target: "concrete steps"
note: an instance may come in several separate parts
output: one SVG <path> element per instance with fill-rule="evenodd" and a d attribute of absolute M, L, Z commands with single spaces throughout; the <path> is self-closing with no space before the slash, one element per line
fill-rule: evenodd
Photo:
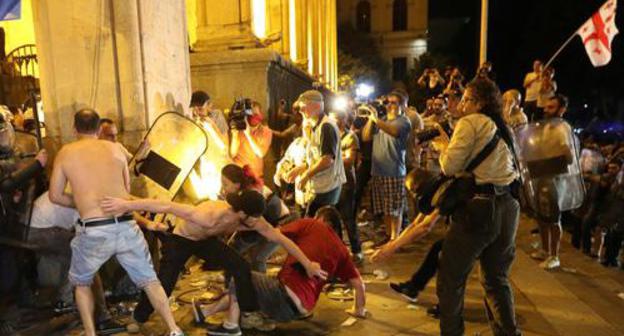
<path fill-rule="evenodd" d="M 535 319 L 520 319 L 522 330 L 533 329 L 542 331 L 550 330 L 549 334 L 567 336 L 578 335 L 607 336 L 624 335 L 624 324 L 621 319 L 624 315 L 624 301 L 616 295 L 624 290 L 624 272 L 616 269 L 606 269 L 595 261 L 576 250 L 570 244 L 563 242 L 561 250 L 562 269 L 550 271 L 542 270 L 536 261 L 529 257 L 530 245 L 533 239 L 529 233 L 534 224 L 530 219 L 524 217 L 518 234 L 517 253 L 512 272 L 511 279 L 516 291 L 516 296 L 522 296 L 533 305 L 533 309 L 543 318 L 548 325 L 537 327 Z M 522 316 L 521 309 L 517 308 L 518 314 Z"/>

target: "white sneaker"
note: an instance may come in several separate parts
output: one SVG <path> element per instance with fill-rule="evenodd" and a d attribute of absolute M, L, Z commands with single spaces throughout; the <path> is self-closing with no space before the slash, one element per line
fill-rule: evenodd
<path fill-rule="evenodd" d="M 541 267 L 546 270 L 549 270 L 554 269 L 560 267 L 560 261 L 558 257 L 556 256 L 551 256 L 541 263 L 540 262 L 540 267 Z"/>
<path fill-rule="evenodd" d="M 530 255 L 531 258 L 538 260 L 545 260 L 549 257 L 547 253 L 545 251 L 541 250 L 533 252 Z"/>

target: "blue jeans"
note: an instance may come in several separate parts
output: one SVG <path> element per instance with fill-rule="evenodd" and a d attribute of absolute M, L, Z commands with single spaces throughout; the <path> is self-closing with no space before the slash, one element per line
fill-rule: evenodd
<path fill-rule="evenodd" d="M 240 231 L 237 235 L 232 244 L 232 248 L 242 255 L 249 253 L 249 260 L 252 270 L 261 273 L 266 273 L 267 267 L 267 261 L 279 248 L 279 244 L 269 241 L 258 233 L 250 231 Z"/>
<path fill-rule="evenodd" d="M 126 271 L 131 279 L 140 289 L 154 282 L 159 282 L 152 265 L 151 257 L 143 234 L 134 220 L 92 227 L 76 226 L 76 235 L 71 242 L 72 256 L 68 279 L 74 286 L 90 286 L 96 273 L 105 262 L 114 256 Z"/>
<path fill-rule="evenodd" d="M 314 217 L 317 210 L 323 206 L 330 205 L 334 206 L 338 203 L 340 196 L 342 187 L 339 186 L 329 191 L 324 193 L 315 194 L 314 200 L 312 200 L 309 204 L 307 208 L 305 217 Z"/>

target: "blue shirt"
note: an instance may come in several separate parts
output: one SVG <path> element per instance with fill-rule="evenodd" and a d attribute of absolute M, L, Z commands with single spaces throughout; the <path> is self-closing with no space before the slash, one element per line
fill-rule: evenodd
<path fill-rule="evenodd" d="M 405 158 L 409 134 L 411 130 L 411 125 L 409 119 L 402 115 L 388 122 L 394 126 L 398 125 L 399 129 L 399 134 L 396 138 L 385 132 L 377 128 L 374 135 L 373 140 L 372 167 L 371 174 L 374 176 L 397 177 L 404 177 L 406 174 L 406 169 Z"/>

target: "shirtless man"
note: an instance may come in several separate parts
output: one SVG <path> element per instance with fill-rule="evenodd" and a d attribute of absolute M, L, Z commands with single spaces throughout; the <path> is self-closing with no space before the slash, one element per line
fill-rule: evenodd
<path fill-rule="evenodd" d="M 127 197 L 130 183 L 126 158 L 120 147 L 111 142 L 97 139 L 99 116 L 93 109 L 82 109 L 74 115 L 74 126 L 78 140 L 62 147 L 57 155 L 51 177 L 49 195 L 51 201 L 56 204 L 77 209 L 81 219 L 76 229 L 76 237 L 71 241 L 72 253 L 69 280 L 76 286 L 75 293 L 76 301 L 86 336 L 96 336 L 93 318 L 94 301 L 90 286 L 97 271 L 108 259 L 115 256 L 135 284 L 143 289 L 169 328 L 171 336 L 180 336 L 184 334 L 175 322 L 168 303 L 168 299 L 154 271 L 146 242 L 140 230 L 130 214 L 114 216 L 100 208 L 99 202 L 105 196 Z M 67 183 L 71 188 L 72 194 L 66 193 Z"/>
<path fill-rule="evenodd" d="M 109 213 L 119 214 L 127 212 L 144 210 L 154 213 L 170 213 L 183 220 L 175 226 L 172 236 L 163 237 L 162 243 L 160 267 L 158 276 L 167 294 L 172 292 L 185 263 L 192 255 L 196 255 L 211 265 L 224 269 L 234 278 L 240 309 L 244 311 L 254 311 L 258 309 L 256 294 L 251 281 L 251 270 L 249 265 L 242 257 L 223 242 L 218 236 L 236 231 L 255 230 L 268 240 L 282 245 L 303 267 L 309 278 L 326 279 L 327 273 L 321 267 L 319 263 L 310 261 L 294 242 L 284 236 L 279 229 L 272 226 L 261 217 L 265 207 L 264 197 L 256 191 L 245 190 L 240 192 L 227 195 L 225 201 L 205 201 L 196 206 L 166 201 L 147 199 L 126 200 L 122 198 L 106 197 L 101 203 L 102 208 Z M 153 309 L 143 297 L 141 301 L 136 307 L 133 316 L 137 323 L 145 323 Z M 196 322 L 204 322 L 196 316 Z"/>

